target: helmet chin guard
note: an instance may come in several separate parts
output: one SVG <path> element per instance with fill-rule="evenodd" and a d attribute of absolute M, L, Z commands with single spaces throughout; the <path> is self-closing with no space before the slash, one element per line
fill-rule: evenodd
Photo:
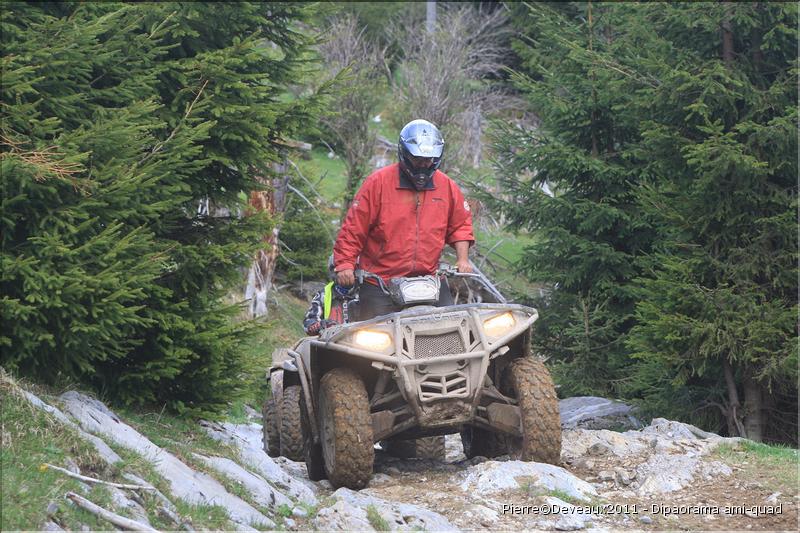
<path fill-rule="evenodd" d="M 438 128 L 430 122 L 418 119 L 410 122 L 403 127 L 400 133 L 398 145 L 398 159 L 401 172 L 409 179 L 414 187 L 418 190 L 425 188 L 431 181 L 434 173 L 441 164 L 444 146 L 444 140 Z M 418 160 L 429 160 L 428 165 L 420 166 Z"/>

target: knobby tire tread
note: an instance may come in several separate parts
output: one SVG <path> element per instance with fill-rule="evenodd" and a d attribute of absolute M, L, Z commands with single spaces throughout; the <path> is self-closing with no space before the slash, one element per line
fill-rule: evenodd
<path fill-rule="evenodd" d="M 303 450 L 303 439 L 301 427 L 301 421 L 300 398 L 302 395 L 302 391 L 299 385 L 284 387 L 282 399 L 282 417 L 280 423 L 280 455 L 285 457 L 294 461 L 302 461 L 304 457 Z"/>
<path fill-rule="evenodd" d="M 533 461 L 559 465 L 561 450 L 561 430 L 558 400 L 550 373 L 542 362 L 529 356 L 512 361 L 509 370 L 509 379 L 520 408 L 523 438 L 515 440 L 522 445 L 508 447 L 512 457 L 527 461 Z"/>
<path fill-rule="evenodd" d="M 263 402 L 262 413 L 262 439 L 264 451 L 271 457 L 278 457 L 280 454 L 280 436 L 276 405 L 274 398 L 268 398 Z"/>
<path fill-rule="evenodd" d="M 356 490 L 365 487 L 372 475 L 374 459 L 373 436 L 368 397 L 363 382 L 358 374 L 347 368 L 335 368 L 327 373 L 321 380 L 320 389 L 320 427 L 323 441 L 328 437 L 332 437 L 334 452 L 332 458 L 325 455 L 326 445 L 322 445 L 325 461 L 325 470 L 332 485 L 336 487 L 344 486 Z M 333 435 L 326 436 L 322 421 L 323 417 L 330 417 Z"/>

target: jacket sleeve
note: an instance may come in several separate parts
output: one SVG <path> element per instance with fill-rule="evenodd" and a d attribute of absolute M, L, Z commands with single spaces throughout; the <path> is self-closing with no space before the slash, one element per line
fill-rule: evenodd
<path fill-rule="evenodd" d="M 337 272 L 346 269 L 354 269 L 356 262 L 364 247 L 369 232 L 378 210 L 376 185 L 376 180 L 368 178 L 357 193 L 347 213 L 334 245 L 334 263 Z"/>
<path fill-rule="evenodd" d="M 452 204 L 450 207 L 450 213 L 447 232 L 445 240 L 446 244 L 452 245 L 456 242 L 461 241 L 468 241 L 471 247 L 474 243 L 474 237 L 472 223 L 472 216 L 470 208 L 457 184 L 451 180 L 450 184 L 451 192 L 450 196 Z"/>

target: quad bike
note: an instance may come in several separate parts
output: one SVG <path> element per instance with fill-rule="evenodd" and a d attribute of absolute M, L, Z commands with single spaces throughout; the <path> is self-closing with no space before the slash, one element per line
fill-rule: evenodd
<path fill-rule="evenodd" d="M 328 478 L 335 487 L 363 488 L 373 473 L 374 444 L 408 450 L 410 456 L 443 453 L 442 435 L 460 432 L 467 458 L 478 456 L 494 457 L 507 454 L 513 458 L 555 464 L 560 460 L 561 431 L 557 398 L 550 374 L 542 362 L 530 353 L 530 327 L 538 317 L 536 309 L 507 302 L 482 274 L 460 274 L 444 264 L 436 275 L 393 279 L 388 284 L 369 272 L 357 271 L 357 281 L 373 279 L 403 310 L 367 320 L 334 326 L 323 330 L 319 337 L 302 338 L 293 348 L 276 352 L 270 372 L 274 400 L 265 401 L 265 450 L 297 459 L 302 449 L 310 480 Z M 456 304 L 448 307 L 431 307 L 438 300 L 441 276 L 447 276 Z"/>

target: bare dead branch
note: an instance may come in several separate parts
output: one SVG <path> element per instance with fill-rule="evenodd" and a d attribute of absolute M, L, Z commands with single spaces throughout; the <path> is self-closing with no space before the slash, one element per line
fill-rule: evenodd
<path fill-rule="evenodd" d="M 95 504 L 87 499 L 72 492 L 68 492 L 64 496 L 80 507 L 106 521 L 116 526 L 125 530 L 136 531 L 149 531 L 156 532 L 158 530 L 136 521 L 127 518 L 107 510 Z"/>
<path fill-rule="evenodd" d="M 156 489 L 142 485 L 126 484 L 105 481 L 95 478 L 74 473 L 68 470 L 48 463 L 44 463 L 41 468 L 44 470 L 51 469 L 59 472 L 71 477 L 88 483 L 101 484 L 121 489 L 136 490 L 144 490 L 151 491 Z"/>
<path fill-rule="evenodd" d="M 327 67 L 327 80 L 338 78 L 340 90 L 332 103 L 336 113 L 320 118 L 323 125 L 334 135 L 344 157 L 347 170 L 347 179 L 343 209 L 344 214 L 359 182 L 370 170 L 369 164 L 374 143 L 374 136 L 369 128 L 369 121 L 382 98 L 381 89 L 386 84 L 384 71 L 386 67 L 385 50 L 365 38 L 364 34 L 365 28 L 359 27 L 357 19 L 349 14 L 333 19 L 330 24 L 327 41 L 321 45 L 320 52 Z"/>
<path fill-rule="evenodd" d="M 320 220 L 322 227 L 324 227 L 332 245 L 334 244 L 335 240 L 327 224 L 322 217 L 318 209 L 308 199 L 303 193 L 294 187 L 290 184 L 287 184 L 288 189 L 295 193 L 309 205 L 314 211 L 318 219 Z"/>
<path fill-rule="evenodd" d="M 444 132 L 447 143 L 447 155 L 444 163 L 449 168 L 465 165 L 476 167 L 481 161 L 483 131 L 486 125 L 486 116 L 509 106 L 510 102 L 503 93 L 486 82 L 488 77 L 498 73 L 505 67 L 510 32 L 506 23 L 508 16 L 507 10 L 499 9 L 488 11 L 465 5 L 454 4 L 444 8 L 436 32 L 424 34 L 402 25 L 395 27 L 395 38 L 401 43 L 406 56 L 399 67 L 401 74 L 393 84 L 403 114 L 402 121 L 423 118 L 437 124 Z"/>

